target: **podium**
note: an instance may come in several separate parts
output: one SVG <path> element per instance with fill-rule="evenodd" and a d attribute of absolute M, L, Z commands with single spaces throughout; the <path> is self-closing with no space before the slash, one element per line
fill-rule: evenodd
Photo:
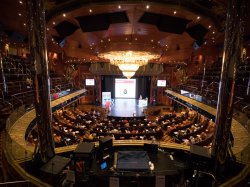
<path fill-rule="evenodd" d="M 139 107 L 143 107 L 148 105 L 148 99 L 139 99 L 138 102 Z"/>

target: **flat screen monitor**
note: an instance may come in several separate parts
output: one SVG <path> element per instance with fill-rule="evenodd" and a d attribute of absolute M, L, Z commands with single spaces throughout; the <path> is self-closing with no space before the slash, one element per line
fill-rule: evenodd
<path fill-rule="evenodd" d="M 85 85 L 88 86 L 94 86 L 95 84 L 95 80 L 93 79 L 85 79 Z"/>
<path fill-rule="evenodd" d="M 136 96 L 136 79 L 115 79 L 115 98 L 135 98 Z"/>
<path fill-rule="evenodd" d="M 102 162 L 100 166 L 101 168 L 103 170 L 107 168 L 107 162 L 103 162 L 103 164 Z"/>
<path fill-rule="evenodd" d="M 157 87 L 166 87 L 166 80 L 157 80 Z"/>

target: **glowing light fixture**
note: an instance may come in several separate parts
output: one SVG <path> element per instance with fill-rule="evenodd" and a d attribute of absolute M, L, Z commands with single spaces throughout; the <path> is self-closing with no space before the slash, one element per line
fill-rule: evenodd
<path fill-rule="evenodd" d="M 160 55 L 158 54 L 146 51 L 111 51 L 107 52 L 101 53 L 98 55 L 100 58 L 109 59 L 111 64 L 119 67 L 125 77 L 130 78 L 132 77 L 139 68 L 141 66 L 148 64 L 148 61 L 151 60 L 155 59 L 160 58 Z"/>

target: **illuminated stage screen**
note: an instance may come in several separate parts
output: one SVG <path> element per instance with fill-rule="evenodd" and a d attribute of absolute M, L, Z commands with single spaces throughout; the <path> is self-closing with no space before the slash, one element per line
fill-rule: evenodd
<path fill-rule="evenodd" d="M 136 79 L 115 79 L 115 98 L 136 98 Z"/>

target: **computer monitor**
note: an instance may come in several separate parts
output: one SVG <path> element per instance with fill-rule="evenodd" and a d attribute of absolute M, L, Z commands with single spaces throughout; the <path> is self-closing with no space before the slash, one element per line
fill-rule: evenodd
<path fill-rule="evenodd" d="M 102 162 L 104 163 L 101 163 L 100 167 L 102 170 L 107 169 L 107 162 Z"/>

